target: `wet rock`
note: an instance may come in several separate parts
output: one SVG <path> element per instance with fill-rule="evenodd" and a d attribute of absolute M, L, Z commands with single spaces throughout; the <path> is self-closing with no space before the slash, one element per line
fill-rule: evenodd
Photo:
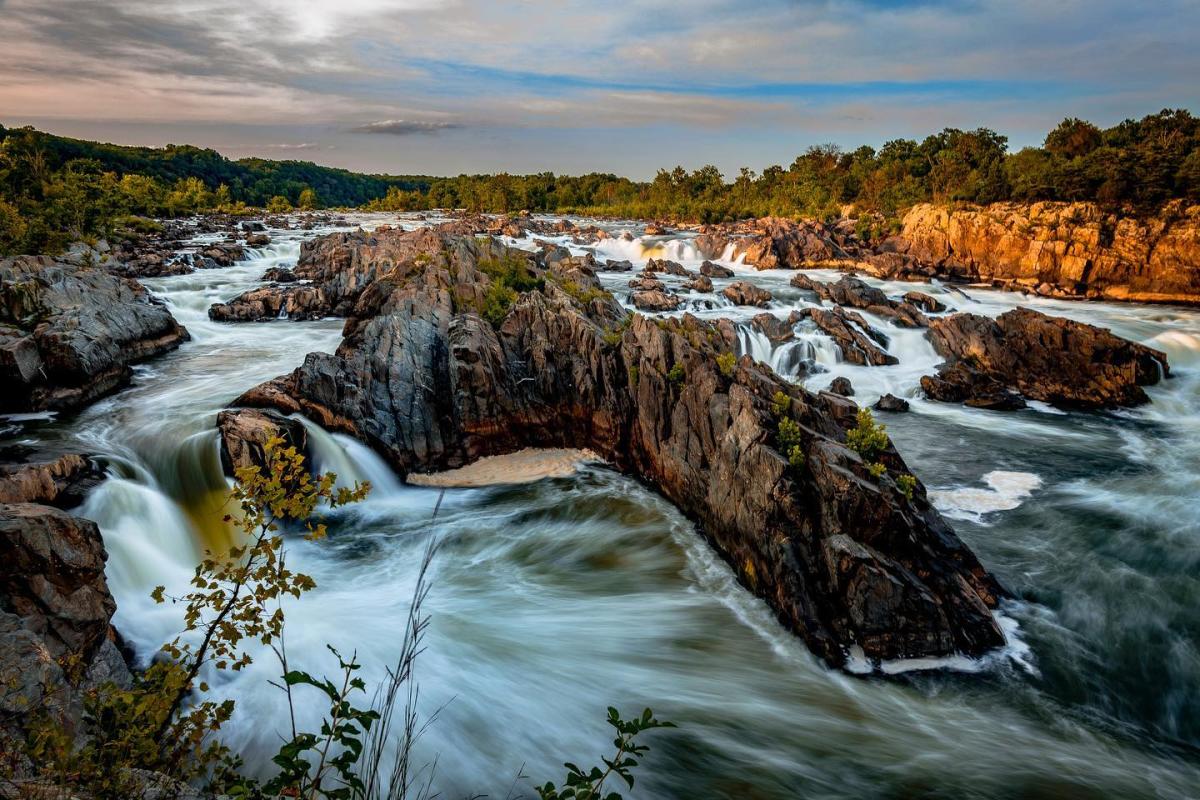
<path fill-rule="evenodd" d="M 772 296 L 769 292 L 746 281 L 736 281 L 723 289 L 722 294 L 733 303 L 737 305 L 765 307 L 771 300 Z"/>
<path fill-rule="evenodd" d="M 631 303 L 640 310 L 654 312 L 672 311 L 678 309 L 683 303 L 683 299 L 674 294 L 657 289 L 636 291 L 631 296 Z"/>
<path fill-rule="evenodd" d="M 671 232 L 666 227 L 655 223 L 650 223 L 645 226 L 644 235 L 649 236 L 664 236 L 669 234 Z"/>
<path fill-rule="evenodd" d="M 851 382 L 847 377 L 839 376 L 833 379 L 828 387 L 828 391 L 834 394 L 845 397 L 850 397 L 854 395 L 854 390 Z"/>
<path fill-rule="evenodd" d="M 186 330 L 176 322 L 168 310 L 135 281 L 113 275 L 101 266 L 78 266 L 43 257 L 24 256 L 0 261 L 0 386 L 0 412 L 77 408 L 130 383 L 133 363 L 173 349 L 188 338 Z"/>
<path fill-rule="evenodd" d="M 928 320 L 917 307 L 907 302 L 898 302 L 890 299 L 880 290 L 867 284 L 859 279 L 847 276 L 834 283 L 826 283 L 813 280 L 801 272 L 793 277 L 789 284 L 795 287 L 815 292 L 822 300 L 829 301 L 841 306 L 847 306 L 892 319 L 897 326 L 910 328 L 927 327 Z"/>
<path fill-rule="evenodd" d="M 207 312 L 211 320 L 223 322 L 267 321 L 283 318 L 298 320 L 320 319 L 327 315 L 330 304 L 321 288 L 308 285 L 271 285 L 247 291 L 227 303 L 214 304 Z"/>
<path fill-rule="evenodd" d="M 208 245 L 199 250 L 197 254 L 202 257 L 210 260 L 220 267 L 227 267 L 245 258 L 245 250 L 243 246 L 235 243 L 224 243 Z"/>
<path fill-rule="evenodd" d="M 604 271 L 617 272 L 629 272 L 633 270 L 633 265 L 631 261 L 627 260 L 610 260 L 606 261 L 601 269 Z"/>
<path fill-rule="evenodd" d="M 690 277 L 693 275 L 677 262 L 665 259 L 650 259 L 647 264 L 645 269 L 649 272 L 662 273 L 683 277 Z"/>
<path fill-rule="evenodd" d="M 810 319 L 836 342 L 844 360 L 850 363 L 861 365 L 879 366 L 899 363 L 897 359 L 886 352 L 879 346 L 880 340 L 886 342 L 885 337 L 873 328 L 859 315 L 837 307 L 832 310 L 817 308 L 802 308 L 796 315 L 797 319 Z"/>
<path fill-rule="evenodd" d="M 762 313 L 752 318 L 750 323 L 753 328 L 761 332 L 775 345 L 781 344 L 794 338 L 792 324 L 768 313 Z"/>
<path fill-rule="evenodd" d="M 284 267 L 272 267 L 267 270 L 260 279 L 264 282 L 279 283 L 295 283 L 298 279 L 292 270 Z"/>
<path fill-rule="evenodd" d="M 222 467 L 227 475 L 234 476 L 237 470 L 250 466 L 263 467 L 267 462 L 264 447 L 269 440 L 277 438 L 283 440 L 286 446 L 294 447 L 300 453 L 307 452 L 307 433 L 302 423 L 269 411 L 254 409 L 225 410 L 218 414 L 217 425 L 220 436 Z"/>
<path fill-rule="evenodd" d="M 733 249 L 729 258 L 738 259 L 759 269 L 798 268 L 851 260 L 857 256 L 862 248 L 851 235 L 823 222 L 811 220 L 797 221 L 789 219 L 767 217 L 761 219 L 732 224 L 705 226 L 695 240 L 696 245 L 703 255 L 710 258 L 725 257 L 731 244 Z"/>
<path fill-rule="evenodd" d="M 700 275 L 692 279 L 685 284 L 687 288 L 693 291 L 703 293 L 711 293 L 714 289 L 711 279 L 704 275 Z"/>
<path fill-rule="evenodd" d="M 897 397 L 888 392 L 880 397 L 873 406 L 874 409 L 887 412 L 898 413 L 906 412 L 910 410 L 910 403 L 905 399 Z"/>
<path fill-rule="evenodd" d="M 64 508 L 70 508 L 80 503 L 89 491 L 104 479 L 103 470 L 87 456 L 76 454 L 66 454 L 52 461 L 30 463 L 0 464 L 0 504 L 29 503 L 52 505 Z"/>
<path fill-rule="evenodd" d="M 585 447 L 654 487 L 686 513 L 733 568 L 743 585 L 769 603 L 782 622 L 828 662 L 841 665 L 853 645 L 872 658 L 980 653 L 1004 642 L 990 611 L 1003 592 L 932 507 L 919 484 L 909 501 L 890 477 L 910 471 L 892 447 L 879 457 L 888 471 L 877 480 L 844 441 L 855 414 L 854 402 L 829 394 L 813 395 L 777 377 L 769 368 L 742 357 L 727 376 L 716 359 L 728 350 L 732 328 L 691 318 L 656 319 L 626 314 L 609 295 L 584 304 L 552 282 L 522 294 L 496 326 L 454 299 L 489 280 L 467 261 L 438 258 L 402 277 L 386 276 L 364 291 L 336 354 L 311 353 L 296 371 L 255 388 L 235 402 L 305 415 L 327 428 L 354 435 L 378 450 L 401 474 L 458 468 L 483 457 L 534 447 Z M 792 398 L 788 413 L 800 427 L 803 467 L 795 467 L 776 448 L 775 398 L 780 391 Z"/>
<path fill-rule="evenodd" d="M 240 227 L 242 231 L 249 233 L 263 232 L 267 230 L 266 226 L 261 221 L 253 220 L 245 220 L 240 223 Z"/>
<path fill-rule="evenodd" d="M 726 267 L 716 264 L 706 259 L 700 266 L 700 271 L 702 275 L 712 278 L 729 278 L 734 276 L 734 271 Z"/>
<path fill-rule="evenodd" d="M 1107 408 L 1138 405 L 1149 401 L 1143 388 L 1170 374 L 1165 353 L 1119 338 L 1107 330 L 1062 318 L 1052 317 L 1020 307 L 993 319 L 974 314 L 957 314 L 933 321 L 929 334 L 935 350 L 947 360 L 936 377 L 921 380 L 926 393 L 933 398 L 993 408 L 1020 408 L 1007 396 L 1016 393 L 1030 399 L 1046 402 L 1064 408 Z"/>
<path fill-rule="evenodd" d="M 941 302 L 930 295 L 920 292 L 914 291 L 910 291 L 904 294 L 903 299 L 905 302 L 928 313 L 938 313 L 946 311 L 947 307 Z"/>
<path fill-rule="evenodd" d="M 246 246 L 251 247 L 259 248 L 267 246 L 271 244 L 271 240 L 270 236 L 264 233 L 252 233 L 247 235 L 245 240 Z"/>
<path fill-rule="evenodd" d="M 653 273 L 644 273 L 629 281 L 629 287 L 638 291 L 643 291 L 648 292 L 653 291 L 662 293 L 666 291 L 666 287 L 664 283 L 656 279 Z"/>

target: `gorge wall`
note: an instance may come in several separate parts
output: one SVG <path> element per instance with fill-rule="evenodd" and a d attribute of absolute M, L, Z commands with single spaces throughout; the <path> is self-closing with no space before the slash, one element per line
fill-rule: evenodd
<path fill-rule="evenodd" d="M 1200 304 L 1200 206 L 1167 205 L 1159 214 L 1144 218 L 1118 216 L 1090 203 L 1042 203 L 1030 204 L 996 204 L 985 207 L 954 209 L 926 204 L 917 205 L 904 216 L 902 230 L 891 246 L 920 264 L 933 265 L 940 276 L 1029 288 L 1044 294 L 1060 293 L 1094 299 L 1156 303 Z"/>

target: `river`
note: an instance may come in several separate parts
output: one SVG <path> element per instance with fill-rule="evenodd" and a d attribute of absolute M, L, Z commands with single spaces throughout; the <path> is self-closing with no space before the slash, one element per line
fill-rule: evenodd
<path fill-rule="evenodd" d="M 928 291 L 953 308 L 995 315 L 1019 304 L 1103 326 L 1168 352 L 1175 377 L 1149 389 L 1152 405 L 1121 413 L 1062 413 L 1041 405 L 1018 413 L 989 412 L 922 400 L 917 381 L 939 361 L 923 334 L 875 319 L 899 365 L 864 368 L 838 362 L 832 342 L 810 329 L 779 349 L 745 325 L 741 348 L 816 390 L 838 375 L 850 377 L 863 404 L 888 391 L 911 401 L 909 414 L 880 414 L 903 456 L 965 541 L 1020 599 L 1002 609 L 1011 646 L 987 659 L 887 665 L 893 676 L 856 677 L 825 668 L 744 589 L 679 512 L 636 482 L 595 464 L 575 475 L 520 486 L 449 490 L 433 520 L 438 491 L 402 485 L 379 458 L 357 442 L 310 427 L 317 466 L 375 485 L 369 500 L 332 515 L 328 541 L 290 541 L 291 565 L 314 576 L 319 587 L 287 608 L 291 659 L 314 672 L 333 670 L 326 643 L 359 655 L 368 685 L 378 682 L 396 655 L 421 553 L 432 537 L 442 540 L 426 608 L 433 622 L 418 667 L 423 710 L 438 713 L 416 750 L 420 764 L 438 759 L 434 785 L 445 796 L 531 794 L 531 783 L 562 778 L 561 762 L 595 763 L 609 748 L 605 706 L 632 712 L 648 705 L 679 729 L 653 733 L 633 798 L 1005 797 L 1200 797 L 1200 310 L 1056 301 L 996 291 L 874 282 L 894 296 L 911 289 Z M 67 444 L 104 457 L 111 473 L 78 513 L 99 522 L 109 552 L 108 579 L 119 604 L 114 623 L 143 660 L 180 628 L 180 609 L 148 598 L 156 583 L 180 591 L 204 549 L 229 542 L 219 516 L 227 485 L 219 466 L 214 414 L 245 389 L 298 366 L 306 352 L 336 348 L 342 321 L 219 324 L 208 321 L 207 307 L 256 285 L 266 267 L 295 263 L 304 231 L 272 230 L 273 243 L 232 267 L 145 281 L 194 337 L 177 351 L 138 367 L 134 385 L 70 418 L 24 421 L 20 439 L 48 448 Z M 278 670 L 268 653 L 241 674 L 220 676 L 213 690 L 238 702 L 224 739 L 251 763 L 267 761 L 284 726 L 284 696 L 266 683 Z M 694 269 L 700 260 L 686 238 L 600 242 L 596 257 L 644 259 L 665 254 Z M 812 298 L 788 285 L 789 271 L 758 271 L 724 262 L 776 296 L 768 311 L 783 317 Z M 758 309 L 735 308 L 719 297 L 691 295 L 691 313 L 747 321 Z M 324 707 L 315 700 L 301 707 L 301 722 L 315 728 Z M 629 275 L 605 273 L 602 281 L 624 299 Z M 370 226 L 396 217 L 378 215 L 354 220 Z"/>

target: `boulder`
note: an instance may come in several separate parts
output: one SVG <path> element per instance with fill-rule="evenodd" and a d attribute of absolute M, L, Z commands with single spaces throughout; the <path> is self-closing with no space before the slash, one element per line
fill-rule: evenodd
<path fill-rule="evenodd" d="M 940 313 L 946 311 L 947 307 L 941 302 L 932 296 L 925 293 L 914 291 L 909 291 L 903 295 L 903 301 L 917 308 L 929 313 Z"/>
<path fill-rule="evenodd" d="M 839 305 L 860 309 L 879 316 L 890 318 L 897 326 L 910 328 L 927 327 L 928 320 L 917 307 L 907 302 L 899 302 L 889 299 L 881 290 L 871 286 L 859 279 L 847 276 L 834 283 L 826 283 L 812 280 L 807 275 L 800 273 L 793 277 L 789 284 L 795 287 L 814 292 L 822 299 Z"/>
<path fill-rule="evenodd" d="M 629 272 L 633 270 L 633 265 L 631 261 L 627 260 L 613 260 L 611 259 L 606 261 L 600 269 L 604 271 L 619 272 Z"/>
<path fill-rule="evenodd" d="M 653 319 L 626 312 L 593 282 L 582 286 L 593 298 L 586 304 L 551 281 L 522 294 L 495 325 L 455 298 L 490 283 L 478 266 L 452 256 L 426 261 L 422 269 L 378 280 L 364 291 L 336 354 L 310 353 L 295 371 L 250 390 L 236 404 L 304 414 L 326 428 L 352 434 L 376 449 L 400 474 L 439 471 L 528 447 L 585 447 L 659 491 L 692 519 L 749 590 L 767 601 L 785 626 L 799 634 L 814 652 L 832 664 L 843 664 L 854 646 L 873 659 L 981 653 L 1005 641 L 991 611 L 1004 592 L 929 503 L 919 483 L 908 498 L 893 478 L 910 471 L 891 446 L 878 458 L 887 470 L 877 479 L 845 441 L 856 411 L 852 402 L 833 395 L 808 393 L 746 357 L 736 362 L 730 375 L 720 369 L 716 356 L 729 352 L 728 331 L 692 317 Z M 777 450 L 777 397 L 784 393 L 801 436 L 798 453 Z M 458 252 L 462 245 L 447 240 L 447 251 Z"/>
<path fill-rule="evenodd" d="M 222 467 L 227 475 L 235 476 L 238 469 L 253 466 L 263 467 L 266 463 L 264 446 L 270 439 L 281 438 L 287 446 L 294 447 L 300 453 L 307 452 L 307 433 L 302 423 L 295 419 L 290 419 L 273 412 L 254 409 L 240 409 L 218 412 L 217 425 L 220 436 Z"/>
<path fill-rule="evenodd" d="M 685 286 L 692 291 L 702 293 L 710 293 L 714 291 L 714 287 L 710 278 L 701 274 L 687 282 Z"/>
<path fill-rule="evenodd" d="M 896 413 L 906 412 L 910 410 L 910 403 L 905 399 L 897 397 L 887 392 L 879 398 L 873 406 L 873 408 L 880 411 Z"/>
<path fill-rule="evenodd" d="M 648 272 L 663 273 L 688 278 L 692 277 L 692 274 L 677 262 L 665 259 L 650 259 L 644 269 Z"/>
<path fill-rule="evenodd" d="M 45 462 L 10 464 L 0 464 L 0 504 L 27 503 L 51 505 L 68 508 L 79 504 L 90 490 L 100 483 L 104 477 L 103 470 L 87 456 L 76 454 L 66 454 L 54 460 Z"/>
<path fill-rule="evenodd" d="M 729 278 L 734 276 L 734 271 L 726 267 L 716 264 L 709 260 L 705 260 L 700 267 L 700 273 L 705 276 L 712 278 Z"/>
<path fill-rule="evenodd" d="M 271 240 L 270 236 L 264 233 L 251 233 L 247 235 L 245 240 L 246 246 L 258 248 L 267 246 L 271 244 Z"/>
<path fill-rule="evenodd" d="M 886 344 L 886 337 L 871 327 L 861 315 L 846 311 L 840 307 L 835 307 L 832 311 L 821 308 L 810 308 L 800 309 L 795 315 L 797 319 L 811 319 L 818 328 L 830 336 L 837 344 L 845 361 L 859 365 L 881 366 L 899 363 L 897 359 L 881 348 L 879 344 Z"/>
<path fill-rule="evenodd" d="M 1143 388 L 1170 374 L 1165 353 L 1114 336 L 1110 331 L 1064 318 L 1053 317 L 1025 308 L 1017 308 L 992 319 L 976 314 L 957 314 L 932 321 L 929 337 L 936 351 L 946 360 L 936 376 L 922 378 L 922 386 L 931 398 L 994 408 L 1021 408 L 1009 395 L 1014 393 L 1063 408 L 1094 409 L 1141 405 L 1149 400 Z"/>
<path fill-rule="evenodd" d="M 46 257 L 22 256 L 0 261 L 0 386 L 0 411 L 59 410 L 79 408 L 131 382 L 132 364 L 175 348 L 189 337 L 185 329 L 177 323 L 168 310 L 135 281 L 115 275 L 102 267 L 73 265 Z"/>
<path fill-rule="evenodd" d="M 264 282 L 279 283 L 295 283 L 298 279 L 292 270 L 284 267 L 272 267 L 267 270 L 260 279 Z"/>
<path fill-rule="evenodd" d="M 629 287 L 641 292 L 665 292 L 666 288 L 665 284 L 655 278 L 653 273 L 643 273 L 629 281 Z"/>
<path fill-rule="evenodd" d="M 736 305 L 765 307 L 771 301 L 772 296 L 769 292 L 746 281 L 736 281 L 723 289 L 722 294 Z"/>
<path fill-rule="evenodd" d="M 847 378 L 843 376 L 838 376 L 833 379 L 828 387 L 828 391 L 834 394 L 845 397 L 850 397 L 854 395 L 854 390 L 851 381 Z"/>
<path fill-rule="evenodd" d="M 792 340 L 794 336 L 792 324 L 768 313 L 761 313 L 752 318 L 750 323 L 753 328 L 763 333 L 770 340 L 773 345 L 777 345 Z"/>

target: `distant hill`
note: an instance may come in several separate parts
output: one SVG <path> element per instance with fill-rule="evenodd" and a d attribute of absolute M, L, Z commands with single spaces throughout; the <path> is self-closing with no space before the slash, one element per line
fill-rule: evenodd
<path fill-rule="evenodd" d="M 45 154 L 48 170 L 53 172 L 74 159 L 89 159 L 98 162 L 102 170 L 122 176 L 129 174 L 144 175 L 170 185 L 181 179 L 198 177 L 212 190 L 224 183 L 234 199 L 253 206 L 264 206 L 272 197 L 281 196 L 296 204 L 304 188 L 314 189 L 324 206 L 358 206 L 385 196 L 390 188 L 406 191 L 427 191 L 433 181 L 431 177 L 371 175 L 294 160 L 279 161 L 254 158 L 231 160 L 214 150 L 187 145 L 168 145 L 164 148 L 137 147 L 95 142 L 60 136 L 28 128 L 7 129 L 0 124 L 0 143 L 13 134 L 28 135 Z"/>

